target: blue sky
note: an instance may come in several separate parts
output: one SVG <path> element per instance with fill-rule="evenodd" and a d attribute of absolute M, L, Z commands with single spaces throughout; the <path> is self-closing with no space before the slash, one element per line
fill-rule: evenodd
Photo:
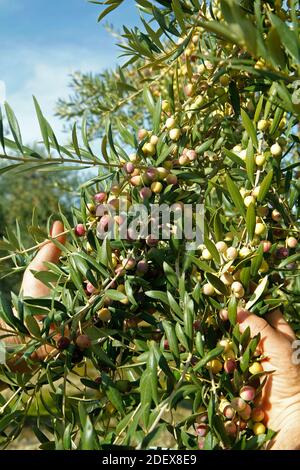
<path fill-rule="evenodd" d="M 102 24 L 97 23 L 97 17 L 101 7 L 91 4 L 86 0 L 0 0 L 0 37 L 1 43 L 0 66 L 0 80 L 6 83 L 6 99 L 13 108 L 19 120 L 25 143 L 40 139 L 39 130 L 35 116 L 32 100 L 32 94 L 36 96 L 46 116 L 61 139 L 67 139 L 62 133 L 63 122 L 54 116 L 54 109 L 57 98 L 67 96 L 68 90 L 69 74 L 77 70 L 97 72 L 115 66 L 119 52 L 115 40 L 105 29 Z M 138 14 L 134 4 L 134 0 L 125 0 L 124 4 L 106 19 L 117 28 L 121 28 L 122 24 L 132 26 L 138 23 Z"/>

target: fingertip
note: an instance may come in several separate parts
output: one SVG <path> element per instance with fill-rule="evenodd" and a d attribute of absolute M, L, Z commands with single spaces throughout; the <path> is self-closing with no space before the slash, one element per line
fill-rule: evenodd
<path fill-rule="evenodd" d="M 31 263 L 30 267 L 37 270 L 45 270 L 43 262 L 48 262 L 57 263 L 61 254 L 61 250 L 55 243 L 50 240 L 46 240 L 44 244 L 41 247 L 38 253 Z M 62 222 L 57 220 L 53 224 L 50 230 L 50 237 L 56 240 L 63 245 L 66 240 L 66 234 L 64 234 L 64 226 Z"/>
<path fill-rule="evenodd" d="M 265 319 L 252 313 L 239 325 L 239 327 L 242 334 L 249 326 L 251 338 L 255 337 L 260 333 L 260 338 L 264 343 L 268 343 L 269 347 L 278 343 L 274 340 L 278 339 L 276 331 L 272 327 Z"/>
<path fill-rule="evenodd" d="M 237 310 L 237 321 L 240 325 L 241 324 L 248 318 L 251 313 L 248 310 L 241 308 Z"/>
<path fill-rule="evenodd" d="M 61 221 L 57 220 L 55 220 L 50 230 L 50 236 L 53 238 L 57 239 L 61 244 L 65 244 L 66 239 L 66 235 L 64 233 L 65 229 L 63 224 Z"/>

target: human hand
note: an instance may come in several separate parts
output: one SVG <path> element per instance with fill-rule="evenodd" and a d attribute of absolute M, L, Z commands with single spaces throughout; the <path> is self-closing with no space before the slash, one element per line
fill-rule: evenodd
<path fill-rule="evenodd" d="M 24 297 L 40 298 L 49 295 L 50 289 L 40 281 L 34 277 L 32 271 L 47 271 L 48 269 L 44 262 L 58 263 L 61 251 L 52 241 L 45 241 L 37 254 L 25 271 L 21 288 L 21 292 Z M 66 236 L 64 233 L 64 225 L 59 221 L 55 221 L 50 232 L 50 236 L 58 240 L 61 244 L 65 244 Z M 34 360 L 44 360 L 45 358 L 53 349 L 49 346 L 42 346 L 30 357 Z M 16 344 L 22 344 L 22 339 L 18 336 L 14 335 L 5 338 L 4 342 L 11 345 Z M 14 361 L 9 363 L 10 367 L 15 370 L 22 371 L 26 370 L 26 364 Z M 2 328 L 7 332 L 11 328 L 0 321 L 0 333 Z M 38 319 L 44 318 L 40 314 L 35 317 Z"/>
<path fill-rule="evenodd" d="M 46 262 L 57 263 L 61 254 L 61 250 L 51 241 L 46 241 L 42 246 L 36 256 L 31 262 L 25 271 L 21 288 L 24 297 L 40 298 L 49 295 L 50 291 L 48 287 L 40 281 L 34 277 L 32 271 L 36 271 L 40 272 L 49 270 L 44 263 Z M 59 221 L 55 221 L 50 232 L 50 236 L 62 244 L 65 244 L 66 236 L 64 233 L 64 225 Z"/>
<path fill-rule="evenodd" d="M 245 314 L 239 319 L 241 332 L 244 332 L 249 326 L 252 338 L 260 333 L 261 338 L 259 346 L 262 350 L 267 359 L 261 362 L 265 371 L 274 371 L 268 377 L 262 393 L 262 404 L 266 417 L 266 423 L 268 427 L 278 433 L 268 447 L 274 450 L 300 449 L 300 365 L 294 362 L 292 356 L 294 351 L 292 345 L 296 337 L 292 329 L 284 319 L 280 310 L 277 309 L 263 318 L 252 314 Z"/>

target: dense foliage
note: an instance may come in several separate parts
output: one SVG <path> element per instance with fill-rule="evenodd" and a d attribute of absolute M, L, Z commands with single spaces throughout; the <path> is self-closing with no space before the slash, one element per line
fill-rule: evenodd
<path fill-rule="evenodd" d="M 106 73 L 98 79 L 81 76 L 80 99 L 66 106 L 60 113 L 70 118 L 83 114 L 80 139 L 77 124 L 72 128 L 72 144 L 60 146 L 36 101 L 37 114 L 47 155 L 43 156 L 23 145 L 19 127 L 11 107 L 5 105 L 12 136 L 9 140 L 0 132 L 3 161 L 10 161 L 9 171 L 15 171 L 21 165 L 28 170 L 75 171 L 85 167 L 98 168 L 98 175 L 81 186 L 81 209 L 74 209 L 74 225 L 60 214 L 69 235 L 59 266 L 50 265 L 48 274 L 35 274 L 47 284 L 55 283 L 49 299 L 12 298 L 12 303 L 2 301 L 0 315 L 19 335 L 30 338 L 27 345 L 18 347 L 11 355 L 21 354 L 32 365 L 30 355 L 42 343 L 57 348 L 37 367 L 21 375 L 2 365 L 0 377 L 12 390 L 10 401 L 1 398 L 0 434 L 4 445 L 18 435 L 28 415 L 35 420 L 34 429 L 43 449 L 102 449 L 111 445 L 141 448 L 161 444 L 182 449 L 250 449 L 262 447 L 274 435 L 260 423 L 259 396 L 265 375 L 260 365 L 259 338 L 250 339 L 249 330 L 241 336 L 237 322 L 238 312 L 245 309 L 262 315 L 279 306 L 298 334 L 299 330 L 299 220 L 298 125 L 300 106 L 299 58 L 300 52 L 298 9 L 297 2 L 224 0 L 210 3 L 197 0 L 135 0 L 143 16 L 143 30 L 124 28 L 122 47 L 127 63 L 115 73 Z M 186 250 L 186 240 L 178 240 L 174 234 L 169 241 L 148 238 L 104 240 L 97 238 L 96 227 L 108 225 L 107 216 L 97 217 L 96 206 L 107 201 L 117 209 L 125 199 L 128 207 L 136 203 L 190 204 L 203 201 L 205 205 L 204 242 L 193 251 Z M 15 263 L 24 263 L 21 246 L 10 230 L 1 245 Z M 106 5 L 99 19 L 121 4 L 120 0 L 93 3 Z M 101 152 L 92 151 L 90 139 L 102 134 Z M 40 324 L 34 317 L 38 311 L 46 316 Z M 54 324 L 62 338 L 57 339 L 50 327 Z M 89 94 L 84 101 L 84 85 Z"/>

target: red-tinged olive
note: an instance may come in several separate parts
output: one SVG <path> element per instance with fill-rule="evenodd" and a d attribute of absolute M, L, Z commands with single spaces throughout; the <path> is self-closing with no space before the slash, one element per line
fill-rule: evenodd
<path fill-rule="evenodd" d="M 79 335 L 76 340 L 76 344 L 81 351 L 88 349 L 91 345 L 91 341 L 89 337 L 87 335 L 83 334 L 81 335 Z"/>
<path fill-rule="evenodd" d="M 228 321 L 229 317 L 228 316 L 228 310 L 226 309 L 221 309 L 219 312 L 219 316 L 222 321 Z"/>
<path fill-rule="evenodd" d="M 86 285 L 86 292 L 91 295 L 95 293 L 97 290 L 97 289 L 94 285 L 89 282 Z"/>
<path fill-rule="evenodd" d="M 146 200 L 151 198 L 152 194 L 152 193 L 151 189 L 147 187 L 143 187 L 139 192 L 141 199 Z"/>
<path fill-rule="evenodd" d="M 57 341 L 57 348 L 60 350 L 64 350 L 68 348 L 70 344 L 70 339 L 67 337 L 61 336 Z"/>
<path fill-rule="evenodd" d="M 226 433 L 230 436 L 233 437 L 236 435 L 237 431 L 237 427 L 235 423 L 231 421 L 229 421 L 224 424 L 224 425 Z"/>
<path fill-rule="evenodd" d="M 281 247 L 276 250 L 275 255 L 277 259 L 283 259 L 289 256 L 289 249 L 285 247 Z"/>
<path fill-rule="evenodd" d="M 134 172 L 135 168 L 133 163 L 132 162 L 128 162 L 124 165 L 124 169 L 127 174 L 132 174 Z"/>
<path fill-rule="evenodd" d="M 84 225 L 83 224 L 79 224 L 77 225 L 76 226 L 74 230 L 75 234 L 75 235 L 79 237 L 83 237 L 86 233 L 86 230 Z"/>
<path fill-rule="evenodd" d="M 268 240 L 264 240 L 260 242 L 263 246 L 263 252 L 265 253 L 269 252 L 272 247 L 272 243 Z"/>
<path fill-rule="evenodd" d="M 167 176 L 166 181 L 168 185 L 176 185 L 178 181 L 177 176 L 173 174 L 171 174 Z"/>
<path fill-rule="evenodd" d="M 138 262 L 136 268 L 136 273 L 140 275 L 143 275 L 147 273 L 149 269 L 149 266 L 147 261 L 146 260 L 142 260 Z"/>
<path fill-rule="evenodd" d="M 233 419 L 235 415 L 235 411 L 233 407 L 230 405 L 226 405 L 223 410 L 223 412 L 224 416 L 228 419 Z"/>
<path fill-rule="evenodd" d="M 256 391 L 253 386 L 245 386 L 241 388 L 240 392 L 240 396 L 243 400 L 247 401 L 251 401 L 254 399 Z"/>
<path fill-rule="evenodd" d="M 224 369 L 227 374 L 232 374 L 236 368 L 236 361 L 233 360 L 233 359 L 229 359 L 224 362 Z"/>
<path fill-rule="evenodd" d="M 138 132 L 138 140 L 140 141 L 144 139 L 148 136 L 148 131 L 145 129 L 139 129 Z"/>
<path fill-rule="evenodd" d="M 107 198 L 107 194 L 104 192 L 100 192 L 96 194 L 95 193 L 94 199 L 96 203 L 101 203 L 105 202 Z"/>
<path fill-rule="evenodd" d="M 205 437 L 207 435 L 209 428 L 207 424 L 203 423 L 202 423 L 196 426 L 196 434 L 201 437 Z"/>
<path fill-rule="evenodd" d="M 199 320 L 195 320 L 193 323 L 193 327 L 195 331 L 201 331 L 201 321 Z"/>

